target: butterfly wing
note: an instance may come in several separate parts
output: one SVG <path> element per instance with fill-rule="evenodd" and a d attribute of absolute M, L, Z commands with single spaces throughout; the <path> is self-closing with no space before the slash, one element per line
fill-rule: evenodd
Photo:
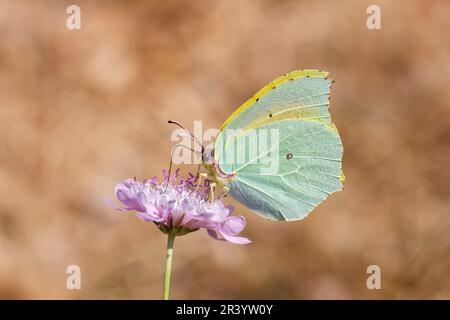
<path fill-rule="evenodd" d="M 301 120 L 282 120 L 264 125 L 259 130 L 269 130 L 276 129 L 279 133 L 279 143 L 276 147 L 271 146 L 257 156 L 242 163 L 238 161 L 229 164 L 225 163 L 220 166 L 221 170 L 236 173 L 235 179 L 229 184 L 231 196 L 265 218 L 276 220 L 295 220 L 302 219 L 327 197 L 332 193 L 341 189 L 342 185 L 340 177 L 341 169 L 342 145 L 339 136 L 318 122 Z M 236 149 L 237 153 L 250 155 L 253 145 L 247 141 L 248 137 L 242 136 L 237 139 Z M 272 162 L 266 160 L 276 159 Z M 226 152 L 231 152 L 228 147 Z M 262 158 L 266 159 L 262 162 Z"/>
<path fill-rule="evenodd" d="M 229 186 L 231 196 L 265 218 L 276 220 L 297 220 L 303 218 L 332 193 L 342 189 L 342 180 L 341 163 L 343 150 L 341 141 L 336 129 L 331 120 L 328 109 L 331 81 L 326 78 L 327 73 L 316 71 L 296 71 L 275 80 L 261 90 L 241 107 L 226 121 L 219 134 L 215 147 L 215 156 L 221 170 L 227 174 L 236 174 Z M 263 140 L 271 141 L 270 145 L 262 144 Z M 262 139 L 260 133 L 267 134 Z"/>
<path fill-rule="evenodd" d="M 334 128 L 329 113 L 329 94 L 332 81 L 327 79 L 328 73 L 323 71 L 311 70 L 302 70 L 289 73 L 274 80 L 265 86 L 241 106 L 226 120 L 222 126 L 221 131 L 225 129 L 243 129 L 245 130 L 257 127 L 264 122 L 273 122 L 279 120 L 292 118 L 317 121 Z"/>

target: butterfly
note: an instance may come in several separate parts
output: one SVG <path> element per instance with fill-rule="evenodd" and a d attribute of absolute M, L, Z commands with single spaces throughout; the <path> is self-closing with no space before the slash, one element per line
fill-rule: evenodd
<path fill-rule="evenodd" d="M 216 138 L 213 148 L 202 150 L 202 165 L 206 170 L 208 179 L 225 190 L 232 197 L 259 215 L 267 219 L 291 221 L 302 219 L 334 192 L 342 190 L 345 178 L 342 169 L 343 146 L 336 127 L 333 123 L 329 112 L 330 100 L 330 89 L 333 81 L 328 79 L 328 72 L 316 70 L 297 70 L 277 78 L 265 86 L 236 110 L 223 124 Z"/>

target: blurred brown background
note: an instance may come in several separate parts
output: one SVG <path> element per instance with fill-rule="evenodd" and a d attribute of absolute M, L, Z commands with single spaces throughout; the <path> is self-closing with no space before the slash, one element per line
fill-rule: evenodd
<path fill-rule="evenodd" d="M 129 177 L 148 178 L 168 166 L 172 127 L 165 122 L 175 118 L 191 129 L 195 120 L 204 120 L 204 128 L 219 127 L 226 117 L 265 83 L 282 74 L 297 69 L 327 69 L 335 83 L 332 94 L 332 116 L 342 136 L 344 147 L 345 190 L 330 197 L 303 221 L 286 223 L 265 221 L 238 204 L 236 212 L 246 215 L 248 224 L 244 234 L 253 240 L 252 245 L 242 246 L 211 240 L 203 230 L 176 240 L 172 297 L 197 299 L 246 298 L 264 299 L 369 298 L 450 298 L 450 171 L 450 43 L 450 1 L 234 1 L 52 1 L 0 1 L 0 298 L 48 298 L 155 299 L 161 296 L 166 239 L 153 225 L 109 208 L 101 199 L 112 196 L 115 183 Z M 66 290 L 66 266 L 77 263 L 82 270 L 82 290 Z M 373 264 L 381 266 L 382 290 L 366 289 L 366 267 Z M 66 29 L 66 7 L 72 3 L 81 6 L 81 30 Z M 367 8 L 371 3 L 381 6 L 382 30 L 367 30 Z"/>

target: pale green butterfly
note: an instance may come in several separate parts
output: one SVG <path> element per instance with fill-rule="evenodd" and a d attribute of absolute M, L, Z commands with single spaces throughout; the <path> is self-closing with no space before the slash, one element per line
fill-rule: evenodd
<path fill-rule="evenodd" d="M 203 164 L 208 172 L 208 178 L 228 191 L 231 196 L 264 218 L 275 220 L 298 220 L 304 218 L 319 204 L 334 192 L 341 190 L 344 177 L 342 170 L 342 162 L 343 148 L 339 134 L 330 117 L 329 106 L 330 89 L 332 81 L 327 79 L 328 72 L 314 70 L 302 70 L 289 73 L 274 80 L 263 88 L 234 112 L 224 123 L 214 144 L 214 149 L 203 153 Z M 268 140 L 276 143 L 263 146 L 259 134 L 264 131 Z M 276 170 L 269 170 L 266 159 L 277 159 Z M 240 156 L 243 161 L 235 161 Z M 264 158 L 266 162 L 260 161 Z"/>

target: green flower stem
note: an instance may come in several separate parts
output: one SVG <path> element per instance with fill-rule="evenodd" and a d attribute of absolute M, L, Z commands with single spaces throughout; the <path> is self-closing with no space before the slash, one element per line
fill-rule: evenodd
<path fill-rule="evenodd" d="M 168 301 L 169 297 L 170 283 L 171 275 L 172 263 L 173 249 L 175 237 L 175 234 L 171 232 L 171 233 L 168 234 L 167 247 L 166 263 L 164 276 L 164 280 L 163 299 Z"/>

